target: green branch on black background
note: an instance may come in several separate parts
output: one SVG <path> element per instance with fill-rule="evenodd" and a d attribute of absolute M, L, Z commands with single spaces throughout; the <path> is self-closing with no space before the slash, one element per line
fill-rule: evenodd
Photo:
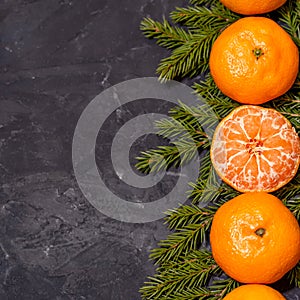
<path fill-rule="evenodd" d="M 204 246 L 208 246 L 208 234 L 214 214 L 221 205 L 239 194 L 239 193 L 221 181 L 214 171 L 210 160 L 209 151 L 212 135 L 219 121 L 240 105 L 223 94 L 216 86 L 209 72 L 209 57 L 212 45 L 222 31 L 241 17 L 227 9 L 217 0 L 190 0 L 190 6 L 175 9 L 170 15 L 170 20 L 156 21 L 146 17 L 141 23 L 141 29 L 145 36 L 156 40 L 157 44 L 170 50 L 169 56 L 162 59 L 157 69 L 160 80 L 181 79 L 187 77 L 194 78 L 193 89 L 201 100 L 193 108 L 184 104 L 184 99 L 180 99 L 178 106 L 170 110 L 169 117 L 156 123 L 157 133 L 172 142 L 167 146 L 161 146 L 141 153 L 136 168 L 145 173 L 162 171 L 172 166 L 178 167 L 190 162 L 201 153 L 199 176 L 198 181 L 190 183 L 191 189 L 189 196 L 190 205 L 183 205 L 167 212 L 166 222 L 172 232 L 166 239 L 159 242 L 157 248 L 151 251 L 150 258 L 154 260 L 157 266 L 156 274 L 150 278 L 141 289 L 142 299 L 164 299 L 204 299 L 220 300 L 233 289 L 237 287 L 239 283 L 223 274 L 210 253 Z M 286 94 L 263 105 L 275 109 L 288 118 L 298 133 L 300 133 L 300 74 L 291 89 Z M 278 10 L 267 15 L 276 21 L 290 34 L 296 45 L 300 48 L 300 1 L 288 0 L 286 4 Z M 300 171 L 293 180 L 273 194 L 280 198 L 300 222 Z M 299 264 L 285 276 L 293 286 L 300 286 L 300 266 Z"/>

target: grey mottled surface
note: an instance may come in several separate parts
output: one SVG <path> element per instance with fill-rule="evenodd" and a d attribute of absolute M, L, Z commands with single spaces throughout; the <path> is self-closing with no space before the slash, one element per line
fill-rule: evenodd
<path fill-rule="evenodd" d="M 168 53 L 143 37 L 138 28 L 141 18 L 148 15 L 160 19 L 176 6 L 184 4 L 184 0 L 73 0 L 1 0 L 0 5 L 0 177 L 1 184 L 0 197 L 0 300 L 91 299 L 112 300 L 125 299 L 140 299 L 138 290 L 148 275 L 152 274 L 154 269 L 148 258 L 149 250 L 155 246 L 157 241 L 166 236 L 167 231 L 161 220 L 146 224 L 125 224 L 106 217 L 92 207 L 85 199 L 78 188 L 73 174 L 71 151 L 73 133 L 78 119 L 85 106 L 98 94 L 105 89 L 124 80 L 145 76 L 154 76 L 157 62 Z M 140 140 L 133 149 L 132 157 L 141 150 L 156 142 L 154 137 Z M 290 299 L 299 299 L 292 290 Z M 166 188 L 162 184 L 160 192 L 164 193 Z M 131 192 L 124 190 L 123 194 Z"/>

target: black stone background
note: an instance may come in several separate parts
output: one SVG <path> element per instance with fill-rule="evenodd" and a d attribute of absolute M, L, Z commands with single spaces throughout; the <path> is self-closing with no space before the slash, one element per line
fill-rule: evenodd
<path fill-rule="evenodd" d="M 71 152 L 73 132 L 79 117 L 83 110 L 94 97 L 105 89 L 124 80 L 146 76 L 154 76 L 156 67 L 160 59 L 167 55 L 167 51 L 155 45 L 153 41 L 146 40 L 139 30 L 140 21 L 145 15 L 160 19 L 176 6 L 186 5 L 187 1 L 178 0 L 1 0 L 0 5 L 0 176 L 1 183 L 0 198 L 0 300 L 13 299 L 55 299 L 59 300 L 72 299 L 141 299 L 138 290 L 148 275 L 154 274 L 154 267 L 148 260 L 149 250 L 155 246 L 158 240 L 165 238 L 168 232 L 162 220 L 145 224 L 127 224 L 109 218 L 97 211 L 84 197 L 78 187 L 73 173 Z M 154 136 L 139 139 L 132 148 L 131 161 L 142 150 L 158 142 Z M 132 115 L 151 109 L 152 101 L 146 101 L 143 105 L 133 108 Z M 165 194 L 176 181 L 176 177 L 159 186 L 159 193 Z M 97 164 L 105 163 L 106 159 L 101 150 L 101 145 L 97 145 Z M 289 291 L 290 299 L 299 299 L 299 290 Z M 143 201 L 151 201 L 151 194 L 145 193 Z M 163 114 L 169 109 L 162 104 L 159 109 Z M 123 195 L 130 196 L 131 190 L 122 190 Z"/>

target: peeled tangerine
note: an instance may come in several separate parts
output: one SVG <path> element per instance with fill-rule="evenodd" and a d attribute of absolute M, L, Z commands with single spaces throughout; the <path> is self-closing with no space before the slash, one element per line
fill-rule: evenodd
<path fill-rule="evenodd" d="M 223 204 L 217 211 L 213 219 L 210 235 L 210 240 L 213 256 L 216 262 L 226 274 L 238 281 L 244 283 L 253 283 L 268 284 L 277 281 L 297 264 L 300 258 L 300 228 L 297 220 L 288 208 L 276 197 L 270 194 L 263 192 L 255 192 L 242 194 Z M 251 299 L 260 299 L 255 297 Z"/>
<path fill-rule="evenodd" d="M 298 135 L 288 120 L 276 110 L 264 108 L 257 106 L 245 105 L 237 108 L 221 121 L 215 131 L 211 147 L 211 157 L 212 163 L 216 171 L 222 180 L 240 192 L 249 192 L 260 191 L 271 192 L 276 190 L 283 186 L 291 180 L 297 172 L 300 161 L 300 140 Z"/>
<path fill-rule="evenodd" d="M 276 300 L 281 300 L 286 299 L 286 298 L 282 296 L 279 292 L 272 288 L 265 285 L 254 284 L 250 284 L 248 285 L 244 285 L 239 287 L 235 289 L 226 296 L 223 300 Z"/>

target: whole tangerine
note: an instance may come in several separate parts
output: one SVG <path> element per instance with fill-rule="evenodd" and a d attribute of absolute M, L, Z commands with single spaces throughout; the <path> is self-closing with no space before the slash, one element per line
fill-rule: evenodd
<path fill-rule="evenodd" d="M 237 21 L 225 29 L 216 40 L 213 45 L 211 50 L 209 64 L 211 73 L 214 80 L 219 89 L 227 96 L 241 103 L 248 104 L 261 104 L 278 97 L 287 92 L 292 86 L 298 74 L 299 62 L 299 54 L 298 49 L 287 32 L 272 20 L 264 17 L 246 17 Z"/>
<path fill-rule="evenodd" d="M 216 262 L 227 275 L 240 282 L 245 283 L 255 283 L 268 284 L 277 281 L 297 264 L 300 258 L 300 232 L 299 225 L 296 218 L 284 204 L 276 197 L 270 194 L 263 192 L 254 192 L 242 194 L 223 204 L 217 211 L 213 219 L 210 235 L 210 239 L 213 256 Z"/>
<path fill-rule="evenodd" d="M 285 0 L 220 0 L 221 3 L 228 8 L 233 11 L 240 14 L 246 15 L 261 14 L 269 12 L 275 10 L 281 6 L 287 1 Z"/>
<path fill-rule="evenodd" d="M 288 183 L 296 175 L 300 162 L 300 140 L 298 135 L 294 128 L 291 124 L 282 114 L 275 110 L 252 105 L 243 105 L 235 109 L 219 123 L 214 133 L 210 151 L 212 163 L 217 173 L 222 179 L 225 182 L 240 192 L 249 192 L 260 191 L 271 192 L 276 190 Z"/>
<path fill-rule="evenodd" d="M 278 300 L 282 300 L 287 299 L 281 295 L 278 291 L 270 287 L 265 285 L 255 284 L 249 284 L 247 285 L 243 285 L 235 289 L 223 298 L 225 300 Z"/>

